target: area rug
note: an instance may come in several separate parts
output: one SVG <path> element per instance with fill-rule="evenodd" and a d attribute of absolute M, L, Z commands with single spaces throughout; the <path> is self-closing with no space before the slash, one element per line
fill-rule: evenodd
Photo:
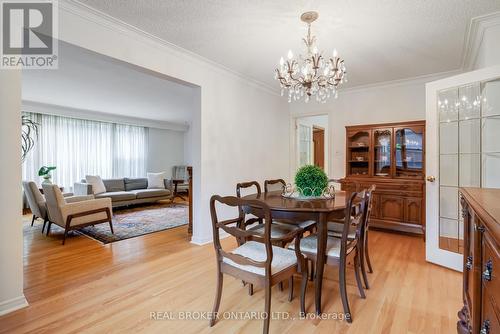
<path fill-rule="evenodd" d="M 188 223 L 188 206 L 180 204 L 154 204 L 152 205 L 142 206 L 126 209 L 114 209 L 113 214 L 113 222 L 114 234 L 110 232 L 109 224 L 105 223 L 87 227 L 78 230 L 78 232 L 101 242 L 105 244 L 136 237 L 185 225 Z"/>

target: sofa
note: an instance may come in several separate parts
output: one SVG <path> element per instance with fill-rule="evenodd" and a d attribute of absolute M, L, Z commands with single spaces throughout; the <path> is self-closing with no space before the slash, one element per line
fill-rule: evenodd
<path fill-rule="evenodd" d="M 94 195 L 95 199 L 104 198 L 110 198 L 112 202 L 112 207 L 118 207 L 146 203 L 152 203 L 160 200 L 173 199 L 173 195 L 172 181 L 165 179 L 164 181 L 165 189 L 148 189 L 148 178 L 121 178 L 117 179 L 102 179 L 106 190 L 104 193 L 95 194 L 90 184 L 86 183 L 86 179 L 74 184 L 74 195 Z"/>

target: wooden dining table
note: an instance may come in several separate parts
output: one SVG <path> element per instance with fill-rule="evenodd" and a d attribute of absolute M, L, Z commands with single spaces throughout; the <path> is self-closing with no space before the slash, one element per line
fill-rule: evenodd
<path fill-rule="evenodd" d="M 342 191 L 336 191 L 334 199 L 306 199 L 287 198 L 283 197 L 281 191 L 272 191 L 258 194 L 251 194 L 243 197 L 244 199 L 261 201 L 268 205 L 271 210 L 273 219 L 286 221 L 292 224 L 298 224 L 304 221 L 313 220 L 317 222 L 317 230 L 318 238 L 317 249 L 318 259 L 324 258 L 323 262 L 318 260 L 316 265 L 315 286 L 315 305 L 317 314 L 321 314 L 321 300 L 322 284 L 324 269 L 324 265 L 326 261 L 327 227 L 328 220 L 344 218 L 346 203 L 346 192 Z M 248 207 L 245 211 L 252 214 L 252 208 Z"/>

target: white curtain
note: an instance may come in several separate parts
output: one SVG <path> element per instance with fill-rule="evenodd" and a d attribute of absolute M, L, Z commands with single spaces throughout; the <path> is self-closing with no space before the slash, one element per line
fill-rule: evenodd
<path fill-rule="evenodd" d="M 41 166 L 57 166 L 56 170 L 52 172 L 52 182 L 68 190 L 72 187 L 74 182 L 78 182 L 87 175 L 98 175 L 104 178 L 121 177 L 143 177 L 146 173 L 147 143 L 147 128 L 134 126 L 40 114 L 32 113 L 26 113 L 31 119 L 39 124 L 39 134 L 33 149 L 26 158 L 23 164 L 23 179 L 41 183 L 38 171 Z"/>

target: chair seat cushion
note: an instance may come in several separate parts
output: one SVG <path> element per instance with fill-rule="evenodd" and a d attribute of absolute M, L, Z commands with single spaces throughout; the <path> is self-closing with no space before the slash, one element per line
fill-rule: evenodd
<path fill-rule="evenodd" d="M 313 234 L 301 239 L 300 248 L 301 252 L 313 254 L 317 254 L 317 234 Z M 330 257 L 340 258 L 341 239 L 337 238 L 327 237 L 326 256 Z M 292 244 L 288 245 L 288 249 L 293 250 L 296 248 L 293 242 Z"/>
<path fill-rule="evenodd" d="M 131 192 L 120 191 L 118 192 L 107 192 L 95 195 L 95 198 L 111 198 L 113 202 L 114 201 L 118 201 L 133 200 L 137 197 L 136 196 L 135 194 Z"/>
<path fill-rule="evenodd" d="M 280 238 L 293 231 L 297 230 L 298 228 L 297 226 L 290 224 L 275 222 L 274 221 L 271 225 L 271 238 Z M 247 229 L 250 231 L 256 232 L 263 235 L 264 234 L 265 224 L 259 224 Z"/>
<path fill-rule="evenodd" d="M 134 190 L 130 192 L 135 195 L 137 199 L 166 196 L 170 195 L 170 191 L 167 189 L 142 189 L 138 190 Z"/>
<path fill-rule="evenodd" d="M 341 238 L 343 233 L 344 223 L 330 222 L 329 221 L 327 226 L 328 231 L 328 235 L 331 236 L 338 238 Z M 351 226 L 348 235 L 348 239 L 354 239 L 355 237 L 356 231 L 354 226 Z"/>
<path fill-rule="evenodd" d="M 276 274 L 290 267 L 297 265 L 297 258 L 294 251 L 282 248 L 276 246 L 272 246 L 273 254 L 271 265 L 271 274 Z M 249 241 L 230 252 L 239 255 L 252 259 L 252 260 L 261 262 L 266 260 L 267 256 L 265 244 L 253 241 Z M 223 262 L 234 267 L 259 275 L 264 276 L 265 274 L 265 268 L 261 267 L 257 267 L 250 265 L 241 265 L 236 263 L 230 259 L 224 257 Z"/>

